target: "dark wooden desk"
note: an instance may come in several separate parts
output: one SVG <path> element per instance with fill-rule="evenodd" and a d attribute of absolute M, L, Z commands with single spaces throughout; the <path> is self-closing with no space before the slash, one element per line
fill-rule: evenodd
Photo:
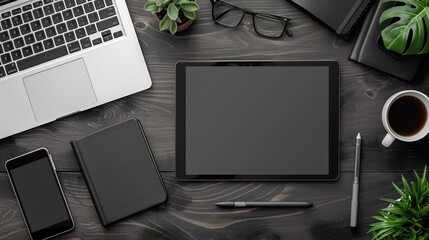
<path fill-rule="evenodd" d="M 231 29 L 215 25 L 211 18 L 211 3 L 207 0 L 199 0 L 200 8 L 198 19 L 188 32 L 175 36 L 159 31 L 154 17 L 142 10 L 145 1 L 129 0 L 128 4 L 153 81 L 151 89 L 26 132 L 0 140 L 0 239 L 27 239 L 28 235 L 4 168 L 4 160 L 40 147 L 46 147 L 51 151 L 72 212 L 77 225 L 75 230 L 60 238 L 69 239 L 79 238 L 102 239 L 370 239 L 366 232 L 374 214 L 387 204 L 380 201 L 381 197 L 397 198 L 390 181 L 397 182 L 402 174 L 410 178 L 412 169 L 421 170 L 429 161 L 428 140 L 412 144 L 396 142 L 388 149 L 380 145 L 385 133 L 381 121 L 381 109 L 388 97 L 399 90 L 414 89 L 429 93 L 429 75 L 419 84 L 410 84 L 346 60 L 354 41 L 344 41 L 322 26 L 283 0 L 247 1 L 230 0 L 247 8 L 292 17 L 295 36 L 291 38 L 285 37 L 279 40 L 267 40 L 256 35 L 248 17 L 238 29 Z M 330 59 L 340 62 L 341 72 L 341 172 L 338 182 L 320 183 L 245 182 L 237 183 L 214 182 L 198 183 L 180 183 L 175 178 L 174 132 L 175 100 L 175 62 L 179 60 L 203 60 L 207 59 L 258 59 L 281 60 Z M 73 139 L 78 138 L 131 117 L 139 118 L 143 124 L 170 196 L 167 203 L 123 220 L 106 229 L 101 226 L 81 173 L 69 143 Z M 214 202 L 235 198 L 254 200 L 275 200 L 298 199 L 314 201 L 315 207 L 304 210 L 280 209 L 219 209 L 213 206 Z M 363 138 L 359 230 L 353 235 L 349 228 L 350 206 L 353 169 L 354 165 L 355 135 L 361 131 Z"/>

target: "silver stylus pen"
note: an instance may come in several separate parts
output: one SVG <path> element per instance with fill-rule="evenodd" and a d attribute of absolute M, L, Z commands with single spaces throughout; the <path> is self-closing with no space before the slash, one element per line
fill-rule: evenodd
<path fill-rule="evenodd" d="M 359 185 L 360 163 L 361 142 L 361 136 L 359 132 L 356 138 L 356 143 L 355 164 L 354 174 L 353 187 L 352 197 L 351 208 L 351 216 L 350 225 L 353 231 L 355 230 L 357 226 L 358 210 L 358 205 Z"/>
<path fill-rule="evenodd" d="M 234 208 L 255 207 L 298 207 L 302 208 L 307 207 L 312 207 L 313 203 L 305 201 L 293 202 L 249 202 L 235 201 L 232 201 L 228 202 L 219 202 L 214 204 L 219 207 Z"/>

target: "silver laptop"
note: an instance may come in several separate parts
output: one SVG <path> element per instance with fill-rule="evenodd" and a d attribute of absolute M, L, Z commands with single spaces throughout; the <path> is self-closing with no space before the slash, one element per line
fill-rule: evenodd
<path fill-rule="evenodd" d="M 14 0 L 0 0 L 0 135 L 0 139 L 55 120 L 149 88 L 151 81 L 126 4 L 124 0 L 34 0 L 30 1 Z"/>

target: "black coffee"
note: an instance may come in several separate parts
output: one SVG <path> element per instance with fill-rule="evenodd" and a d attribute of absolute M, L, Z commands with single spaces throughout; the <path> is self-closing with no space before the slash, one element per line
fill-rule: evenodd
<path fill-rule="evenodd" d="M 391 129 L 398 134 L 406 137 L 416 135 L 425 126 L 427 119 L 427 111 L 425 106 L 423 102 L 419 99 L 415 97 L 411 96 L 405 96 L 401 97 L 393 102 L 388 113 L 388 119 Z"/>

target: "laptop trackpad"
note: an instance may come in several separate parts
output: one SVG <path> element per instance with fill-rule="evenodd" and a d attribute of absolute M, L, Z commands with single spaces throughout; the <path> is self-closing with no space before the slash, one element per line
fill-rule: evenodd
<path fill-rule="evenodd" d="M 37 121 L 40 122 L 54 120 L 62 116 L 70 114 L 97 102 L 95 94 L 83 59 L 79 59 L 23 78 L 24 84 Z"/>

